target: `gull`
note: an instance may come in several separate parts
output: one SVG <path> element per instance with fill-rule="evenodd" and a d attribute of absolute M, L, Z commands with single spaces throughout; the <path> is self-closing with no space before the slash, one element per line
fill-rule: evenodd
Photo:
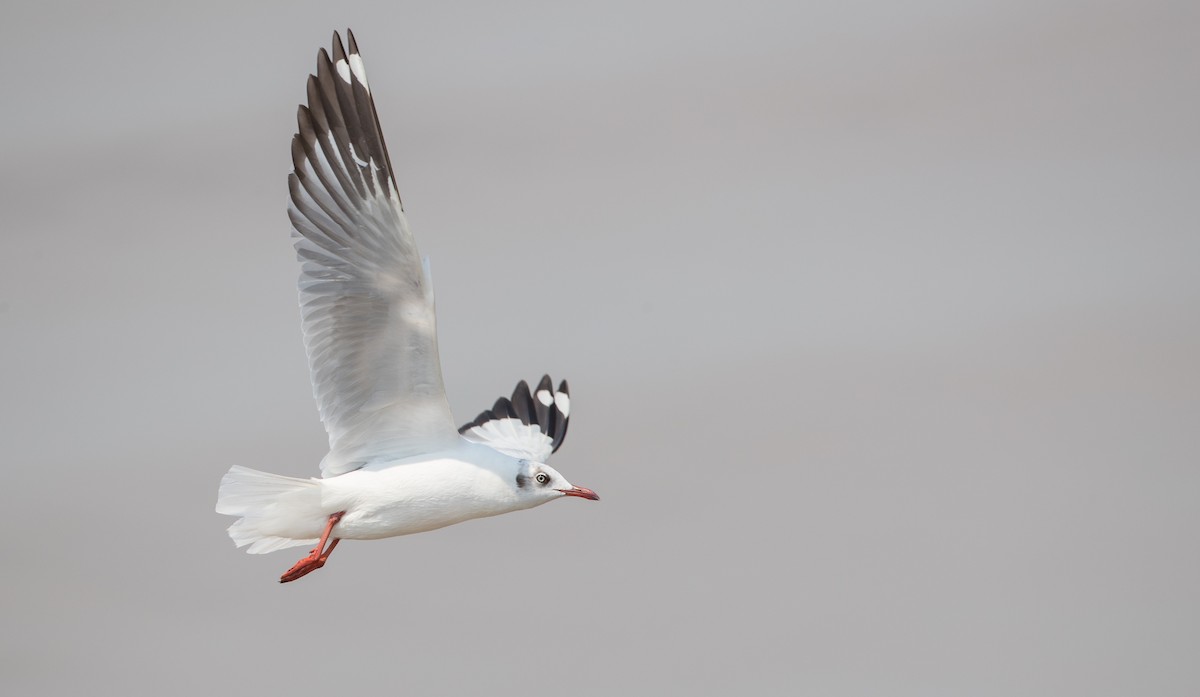
<path fill-rule="evenodd" d="M 235 544 L 255 554 L 314 544 L 312 551 L 279 578 L 291 582 L 323 567 L 340 540 L 369 540 L 425 532 L 461 522 L 526 509 L 568 496 L 599 500 L 594 491 L 573 485 L 545 462 L 562 444 L 571 410 L 568 385 L 544 376 L 532 391 L 524 380 L 470 422 L 456 428 L 445 393 L 437 344 L 434 300 L 428 259 L 421 259 L 403 210 L 363 63 L 353 34 L 347 30 L 348 52 L 335 31 L 331 56 L 321 48 L 316 71 L 307 81 L 307 104 L 298 108 L 298 130 L 291 147 L 294 170 L 289 176 L 289 212 L 300 269 L 299 288 L 303 335 L 316 402 L 329 438 L 329 451 L 320 464 L 321 478 L 293 478 L 233 465 L 220 482 L 216 512 L 240 518 L 227 529 Z"/>

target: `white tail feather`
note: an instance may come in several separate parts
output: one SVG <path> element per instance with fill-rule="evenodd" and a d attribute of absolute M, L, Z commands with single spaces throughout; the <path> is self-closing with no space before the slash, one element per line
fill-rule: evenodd
<path fill-rule="evenodd" d="M 296 546 L 316 544 L 327 516 L 321 513 L 320 481 L 311 479 L 302 479 L 267 473 L 235 465 L 222 478 L 215 512 L 241 518 L 227 529 L 238 548 L 248 545 L 247 553 L 260 554 Z"/>

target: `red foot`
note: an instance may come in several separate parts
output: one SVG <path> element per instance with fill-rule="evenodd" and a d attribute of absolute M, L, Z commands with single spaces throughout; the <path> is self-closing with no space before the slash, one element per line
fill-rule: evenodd
<path fill-rule="evenodd" d="M 317 545 L 308 556 L 300 560 L 290 569 L 281 576 L 280 582 L 285 583 L 296 580 L 318 569 L 322 568 L 330 555 L 339 542 L 341 538 L 334 538 L 326 550 L 324 548 L 333 528 L 340 520 L 345 512 L 343 511 L 330 516 L 324 531 Z"/>
<path fill-rule="evenodd" d="M 314 549 L 314 554 L 299 561 L 290 569 L 280 577 L 280 582 L 284 583 L 296 580 L 314 571 L 323 567 L 327 557 L 316 556 Z"/>

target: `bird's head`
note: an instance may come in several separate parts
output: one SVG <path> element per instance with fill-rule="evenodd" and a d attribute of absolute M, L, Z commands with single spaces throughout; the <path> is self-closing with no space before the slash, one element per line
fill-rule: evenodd
<path fill-rule="evenodd" d="M 536 505 L 555 499 L 572 496 L 593 500 L 599 500 L 598 495 L 590 489 L 574 486 L 553 468 L 543 463 L 522 460 L 515 481 L 519 496 L 531 501 Z"/>

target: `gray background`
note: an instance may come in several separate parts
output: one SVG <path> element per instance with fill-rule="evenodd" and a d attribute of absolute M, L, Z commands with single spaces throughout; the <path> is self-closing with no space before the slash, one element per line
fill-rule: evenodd
<path fill-rule="evenodd" d="M 1200 12 L 1195 2 L 606 3 L 259 3 L 6 5 L 0 25 L 0 254 L 0 425 L 3 441 L 0 686 L 6 694 L 346 694 L 1194 695 L 1200 692 L 1200 368 L 1200 129 Z M 219 477 L 233 463 L 296 475 L 312 475 L 325 449 L 301 348 L 284 192 L 294 114 L 317 49 L 345 25 L 356 28 L 418 242 L 434 260 L 444 367 L 453 408 L 464 422 L 522 378 L 569 377 L 575 398 L 571 434 L 552 464 L 602 496 L 402 539 L 343 545 L 325 570 L 287 587 L 274 582 L 305 550 L 253 557 L 234 550 L 213 507 Z"/>

